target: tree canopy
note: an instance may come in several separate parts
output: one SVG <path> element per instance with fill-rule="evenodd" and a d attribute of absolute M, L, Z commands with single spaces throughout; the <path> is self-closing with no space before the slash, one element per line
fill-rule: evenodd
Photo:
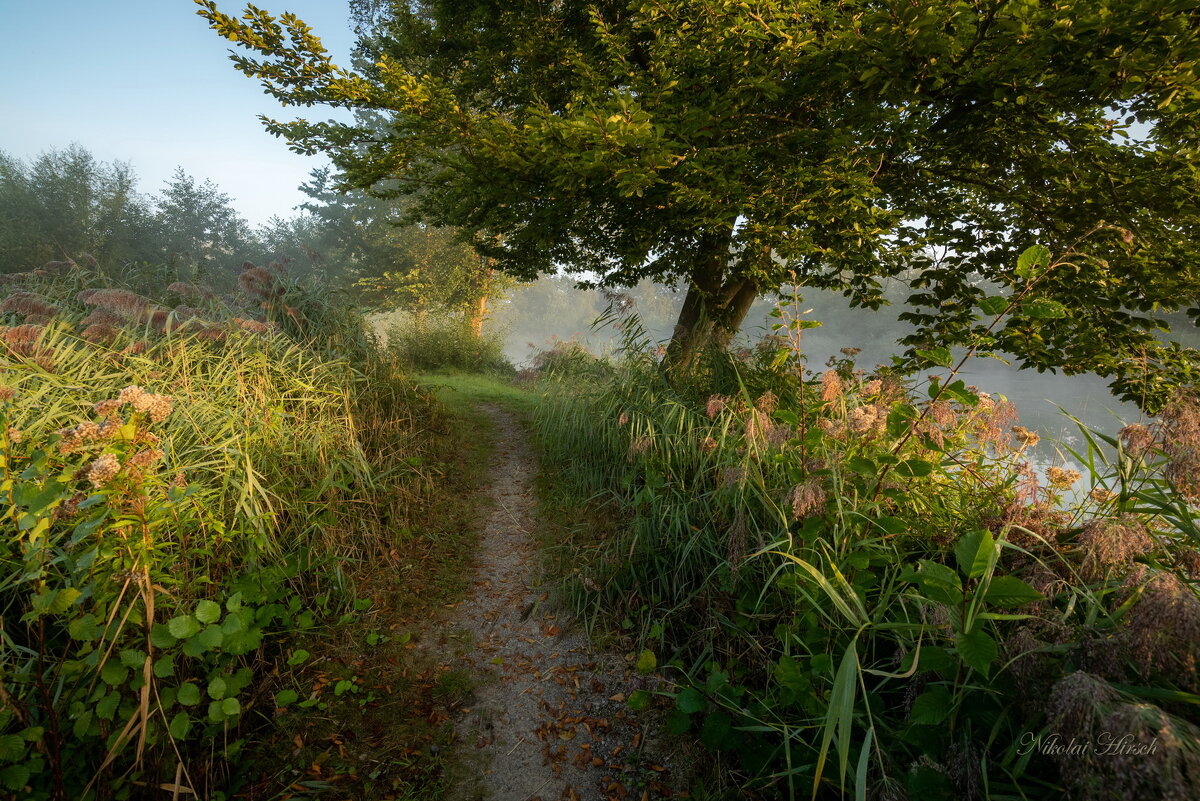
<path fill-rule="evenodd" d="M 644 276 L 689 287 L 672 350 L 685 353 L 709 329 L 721 340 L 736 328 L 755 296 L 791 281 L 843 291 L 859 304 L 878 307 L 883 280 L 899 276 L 914 282 L 911 347 L 976 343 L 1015 354 L 1025 366 L 1110 375 L 1128 398 L 1161 397 L 1156 381 L 1192 375 L 1197 355 L 1159 341 L 1160 313 L 1199 305 L 1197 225 L 1200 219 L 1200 11 L 1193 2 L 1153 0 L 961 0 L 828 2 L 824 0 L 600 0 L 440 0 L 390 4 L 363 16 L 356 69 L 336 66 L 303 21 L 250 6 L 239 19 L 219 12 L 213 0 L 198 0 L 202 14 L 221 35 L 245 48 L 233 61 L 286 105 L 330 105 L 371 113 L 372 124 L 265 120 L 300 151 L 329 153 L 343 185 L 412 195 L 425 219 L 491 235 L 487 251 L 501 269 L 523 278 L 561 266 L 605 285 L 631 286 Z M 1041 279 L 1005 325 L 988 331 L 976 312 L 985 295 L 1018 292 L 1017 255 L 1034 242 L 1070 256 Z"/>

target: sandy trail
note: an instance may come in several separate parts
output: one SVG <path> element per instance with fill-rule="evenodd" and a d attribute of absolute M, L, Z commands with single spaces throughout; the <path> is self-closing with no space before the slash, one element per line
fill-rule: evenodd
<path fill-rule="evenodd" d="M 628 672 L 621 659 L 593 653 L 583 632 L 574 627 L 567 612 L 553 602 L 551 592 L 535 583 L 539 568 L 534 532 L 536 462 L 521 428 L 512 415 L 497 406 L 483 405 L 496 427 L 496 447 L 489 470 L 494 479 L 487 491 L 493 502 L 482 537 L 473 592 L 454 612 L 450 647 L 459 652 L 458 661 L 482 680 L 456 721 L 457 752 L 450 780 L 449 801 L 550 801 L 557 799 L 657 798 L 664 785 L 664 768 L 644 761 L 641 731 L 622 701 L 643 679 Z"/>

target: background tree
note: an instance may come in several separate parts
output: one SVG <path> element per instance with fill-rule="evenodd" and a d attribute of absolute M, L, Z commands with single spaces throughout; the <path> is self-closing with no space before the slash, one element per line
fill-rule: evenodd
<path fill-rule="evenodd" d="M 490 299 L 503 294 L 512 281 L 497 275 L 486 257 L 455 228 L 432 225 L 411 219 L 411 200 L 389 197 L 387 184 L 377 187 L 375 195 L 360 189 L 337 190 L 328 169 L 318 169 L 301 189 L 314 200 L 303 206 L 317 220 L 321 230 L 320 241 L 327 254 L 327 261 L 340 265 L 363 303 L 382 310 L 405 309 L 415 312 L 419 322 L 430 310 L 464 315 L 475 334 L 480 335 Z"/>
<path fill-rule="evenodd" d="M 1162 394 L 1134 377 L 1148 370 L 1164 380 L 1196 366 L 1196 354 L 1159 341 L 1157 311 L 1196 307 L 1200 292 L 1197 241 L 1200 201 L 1195 164 L 1200 151 L 1200 12 L 1194 3 L 1124 0 L 1054 3 L 942 0 L 874 3 L 666 0 L 655 2 L 438 2 L 393 5 L 361 45 L 371 65 L 354 74 L 336 67 L 301 21 L 252 9 L 238 21 L 204 0 L 202 13 L 219 33 L 258 54 L 235 61 L 287 104 L 324 103 L 389 112 L 393 126 L 384 138 L 352 125 L 268 122 L 303 150 L 330 152 L 348 183 L 366 187 L 388 177 L 421 194 L 423 211 L 435 220 L 506 235 L 494 254 L 502 268 L 523 275 L 556 263 L 598 271 L 605 283 L 628 284 L 641 275 L 686 281 L 689 291 L 672 351 L 679 360 L 704 336 L 703 308 L 718 339 L 729 336 L 756 293 L 779 286 L 792 269 L 803 283 L 840 289 L 862 305 L 880 304 L 880 278 L 917 268 L 917 331 L 910 344 L 961 344 L 982 335 L 971 314 L 987 285 L 1013 289 L 1026 280 L 1013 269 L 1018 252 L 1033 241 L 1074 257 L 1048 274 L 987 346 L 1015 353 L 1027 366 L 1111 375 L 1125 395 L 1152 405 Z"/>
<path fill-rule="evenodd" d="M 49 261 L 70 258 L 86 252 L 108 265 L 154 260 L 161 257 L 155 222 L 150 202 L 136 190 L 136 177 L 130 164 L 116 162 L 111 164 L 98 161 L 91 153 L 76 144 L 61 150 L 50 150 L 27 163 L 0 152 L 0 220 L 0 271 L 11 272 L 33 269 Z"/>
<path fill-rule="evenodd" d="M 171 261 L 205 274 L 234 274 L 245 260 L 261 259 L 262 244 L 256 241 L 249 223 L 237 213 L 231 198 L 220 190 L 210 179 L 200 182 L 180 167 L 166 184 L 155 202 L 161 230 L 162 240 Z"/>

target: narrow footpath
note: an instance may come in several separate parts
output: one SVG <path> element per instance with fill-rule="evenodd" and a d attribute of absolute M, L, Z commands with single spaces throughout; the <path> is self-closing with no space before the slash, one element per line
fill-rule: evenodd
<path fill-rule="evenodd" d="M 649 685 L 619 657 L 594 653 L 566 610 L 555 604 L 550 588 L 538 586 L 539 560 L 534 534 L 536 460 L 514 415 L 495 405 L 481 405 L 495 426 L 496 445 L 489 472 L 493 479 L 487 492 L 493 502 L 480 542 L 475 581 L 469 598 L 455 608 L 442 646 L 480 680 L 472 696 L 463 706 L 456 721 L 456 752 L 449 781 L 448 801 L 591 801 L 603 799 L 647 799 L 676 797 L 668 787 L 671 772 L 648 757 L 644 732 L 623 703 L 630 692 Z"/>

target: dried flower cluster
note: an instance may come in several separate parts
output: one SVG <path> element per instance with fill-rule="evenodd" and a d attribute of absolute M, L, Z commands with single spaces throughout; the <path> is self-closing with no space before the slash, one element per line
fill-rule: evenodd
<path fill-rule="evenodd" d="M 788 500 L 792 509 L 793 517 L 797 520 L 803 520 L 823 510 L 827 495 L 816 478 L 810 478 L 795 486 L 789 494 Z"/>
<path fill-rule="evenodd" d="M 1013 425 L 1011 430 L 1017 442 L 1017 449 L 1022 450 L 1028 447 L 1035 447 L 1040 441 L 1040 435 L 1039 433 L 1018 425 Z"/>
<path fill-rule="evenodd" d="M 148 414 L 153 422 L 158 422 L 166 418 L 171 412 L 173 405 L 173 399 L 168 396 L 151 393 L 136 385 L 132 385 L 121 390 L 116 400 L 121 405 L 128 404 L 132 405 L 136 411 Z"/>
<path fill-rule="evenodd" d="M 26 322 L 32 322 L 29 317 L 37 317 L 43 322 L 47 321 L 58 313 L 58 307 L 41 297 L 33 293 L 25 291 L 19 291 L 0 301 L 0 313 L 14 313 L 22 316 Z"/>
<path fill-rule="evenodd" d="M 1193 590 L 1172 572 L 1157 572 L 1145 583 L 1141 597 L 1131 611 L 1125 634 L 1129 652 L 1144 676 L 1157 671 L 1193 690 L 1197 689 L 1197 662 L 1200 657 L 1200 601 Z"/>
<path fill-rule="evenodd" d="M 1056 466 L 1050 466 L 1047 471 L 1047 479 L 1052 488 L 1063 490 L 1070 489 L 1074 484 L 1080 480 L 1082 476 L 1080 472 L 1072 469 L 1067 469 Z"/>
<path fill-rule="evenodd" d="M 285 287 L 277 281 L 276 277 L 272 273 L 249 262 L 244 262 L 242 272 L 239 276 L 239 285 L 244 293 L 254 299 L 265 302 L 281 297 L 285 291 Z"/>
<path fill-rule="evenodd" d="M 86 477 L 97 489 L 106 485 L 116 477 L 120 470 L 120 464 L 116 456 L 110 453 L 106 453 L 101 455 L 91 463 L 86 472 Z"/>
<path fill-rule="evenodd" d="M 1191 501 L 1200 501 L 1200 394 L 1180 391 L 1163 410 L 1160 417 L 1162 447 L 1168 459 L 1165 474 L 1182 496 Z"/>
<path fill-rule="evenodd" d="M 845 387 L 842 379 L 837 370 L 831 369 L 826 371 L 821 375 L 822 392 L 821 397 L 824 402 L 832 402 L 842 395 Z"/>
<path fill-rule="evenodd" d="M 1080 532 L 1078 540 L 1082 554 L 1081 572 L 1086 581 L 1094 581 L 1107 577 L 1116 567 L 1127 567 L 1138 556 L 1149 552 L 1154 544 L 1145 527 L 1140 521 L 1132 518 L 1123 518 L 1119 520 L 1107 519 L 1098 519 L 1091 522 Z"/>

